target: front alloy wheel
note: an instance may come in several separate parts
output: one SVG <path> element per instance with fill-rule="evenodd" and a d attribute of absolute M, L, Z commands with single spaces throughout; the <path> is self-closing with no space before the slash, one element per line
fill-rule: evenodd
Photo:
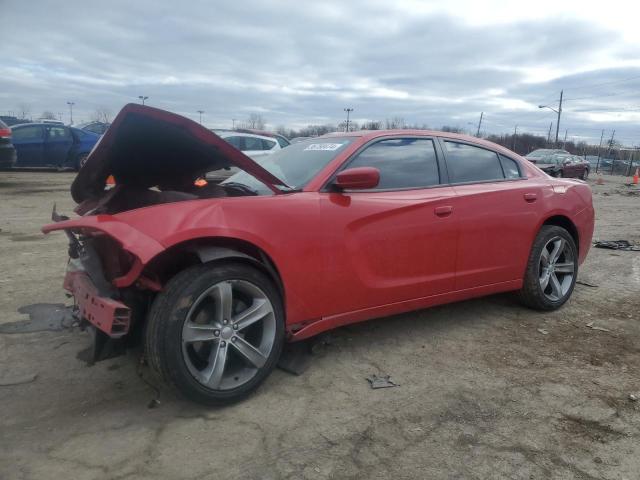
<path fill-rule="evenodd" d="M 549 240 L 542 249 L 539 262 L 539 281 L 540 287 L 544 295 L 550 300 L 554 302 L 560 301 L 568 292 L 570 288 L 572 288 L 575 269 L 573 254 L 567 241 L 561 237 L 557 236 Z"/>
<path fill-rule="evenodd" d="M 150 367 L 187 398 L 203 404 L 217 404 L 237 401 L 254 391 L 274 368 L 280 354 L 284 340 L 284 315 L 280 293 L 271 280 L 262 272 L 246 264 L 224 262 L 191 267 L 177 274 L 157 296 L 149 313 L 145 337 L 145 351 Z"/>

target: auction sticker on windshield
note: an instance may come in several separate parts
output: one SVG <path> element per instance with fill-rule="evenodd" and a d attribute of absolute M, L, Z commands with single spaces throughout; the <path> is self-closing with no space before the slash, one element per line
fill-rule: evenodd
<path fill-rule="evenodd" d="M 307 151 L 334 151 L 338 149 L 345 144 L 341 143 L 322 143 L 320 144 L 311 144 L 307 146 L 304 150 Z"/>

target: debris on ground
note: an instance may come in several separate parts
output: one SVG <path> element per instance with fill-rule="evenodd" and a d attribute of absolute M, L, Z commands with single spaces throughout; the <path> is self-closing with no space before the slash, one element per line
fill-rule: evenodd
<path fill-rule="evenodd" d="M 30 374 L 20 377 L 6 378 L 0 378 L 0 386 L 4 387 L 5 386 L 11 386 L 24 384 L 29 383 L 35 381 L 38 375 L 37 373 Z"/>
<path fill-rule="evenodd" d="M 629 400 L 634 401 L 632 402 L 637 402 L 640 397 L 640 394 L 636 395 L 637 394 L 629 394 Z"/>
<path fill-rule="evenodd" d="M 147 406 L 148 409 L 151 409 L 158 408 L 161 404 L 160 400 L 156 398 L 155 398 L 151 400 Z"/>
<path fill-rule="evenodd" d="M 576 283 L 582 285 L 594 288 L 598 288 L 598 285 L 593 284 L 589 282 L 580 280 L 577 280 Z"/>
<path fill-rule="evenodd" d="M 640 246 L 626 240 L 615 240 L 611 241 L 598 241 L 594 242 L 594 248 L 601 248 L 617 250 L 632 251 L 640 251 Z"/>
<path fill-rule="evenodd" d="M 399 386 L 399 385 L 390 380 L 390 375 L 379 376 L 374 374 L 369 377 L 365 379 L 369 382 L 372 389 L 395 387 Z"/>
<path fill-rule="evenodd" d="M 538 332 L 544 335 L 550 334 L 549 333 L 549 331 L 545 329 L 541 328 L 540 328 L 536 330 L 538 331 Z"/>
<path fill-rule="evenodd" d="M 594 322 L 590 322 L 586 324 L 587 327 L 592 329 L 593 330 L 608 332 L 610 332 L 610 330 L 603 327 L 596 326 L 595 327 Z"/>
<path fill-rule="evenodd" d="M 24 314 L 29 315 L 29 320 L 6 323 L 0 325 L 0 333 L 7 334 L 30 333 L 44 331 L 59 331 L 70 328 L 75 324 L 76 320 L 73 315 L 72 307 L 65 306 L 64 304 L 40 303 L 19 307 L 18 312 Z"/>

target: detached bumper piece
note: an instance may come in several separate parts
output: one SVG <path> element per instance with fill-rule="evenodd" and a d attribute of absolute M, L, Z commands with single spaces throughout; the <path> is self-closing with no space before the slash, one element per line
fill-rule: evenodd
<path fill-rule="evenodd" d="M 116 300 L 100 295 L 93 282 L 84 271 L 68 271 L 65 277 L 64 286 L 75 298 L 80 316 L 111 338 L 120 338 L 128 333 L 131 321 L 131 311 L 126 305 Z"/>

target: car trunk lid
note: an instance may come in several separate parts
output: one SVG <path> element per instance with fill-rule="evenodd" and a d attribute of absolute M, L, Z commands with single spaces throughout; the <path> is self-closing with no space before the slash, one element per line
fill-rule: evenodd
<path fill-rule="evenodd" d="M 181 186 L 191 184 L 199 177 L 210 171 L 236 166 L 250 173 L 277 194 L 288 188 L 286 184 L 211 131 L 191 120 L 176 114 L 144 105 L 128 104 L 118 114 L 109 128 L 95 146 L 71 186 L 72 197 L 78 203 L 100 198 L 104 193 L 108 178 L 112 175 L 117 184 L 141 188 L 180 189 Z"/>

